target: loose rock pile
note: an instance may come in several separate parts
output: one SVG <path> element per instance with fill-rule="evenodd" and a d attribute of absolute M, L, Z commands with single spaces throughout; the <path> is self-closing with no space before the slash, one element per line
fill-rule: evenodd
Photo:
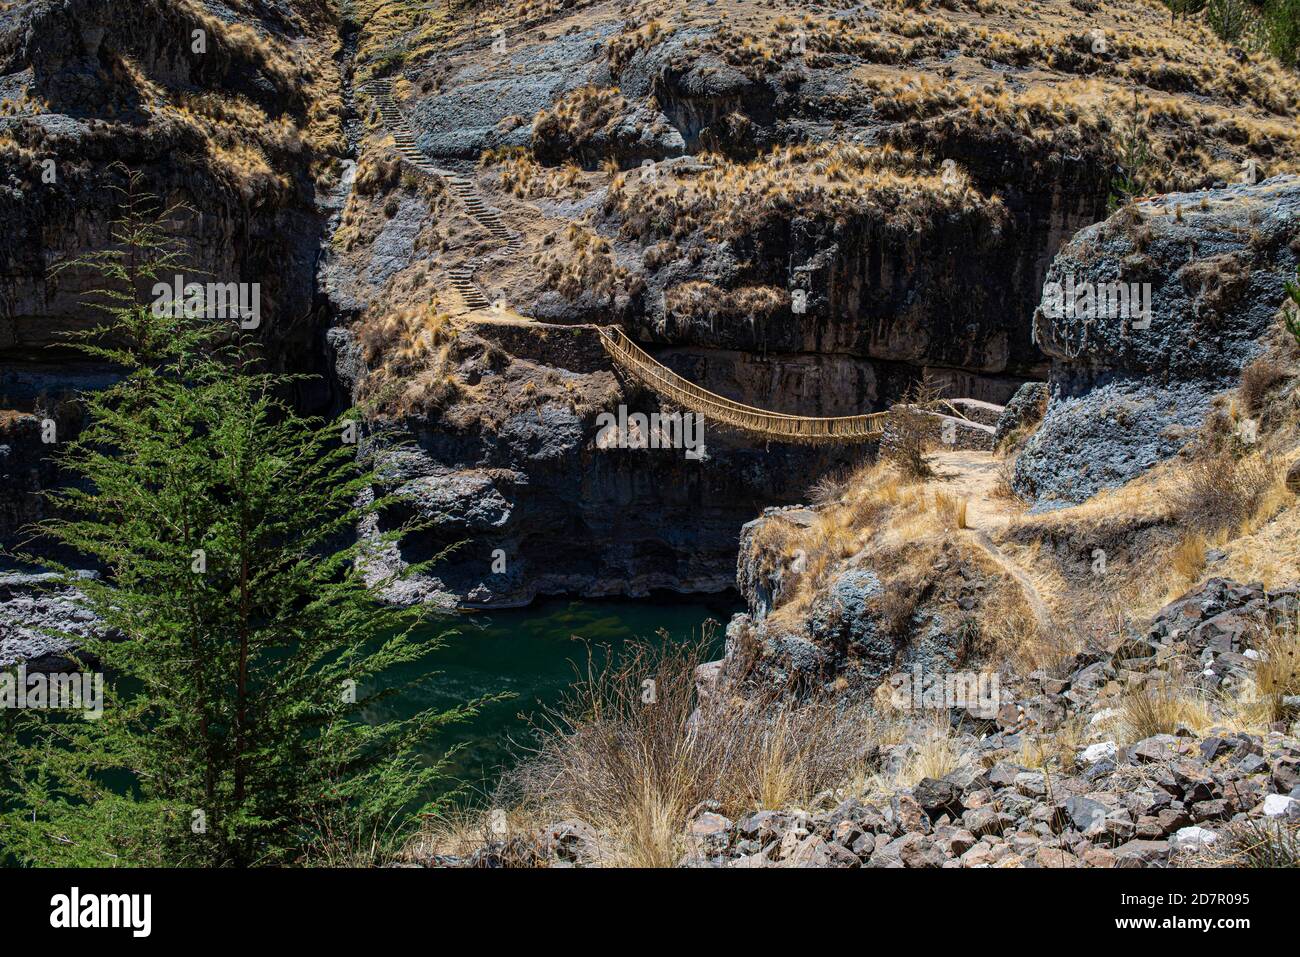
<path fill-rule="evenodd" d="M 1300 700 L 1284 699 L 1288 717 L 1263 733 L 1181 726 L 1125 745 L 1121 717 L 1124 697 L 1146 684 L 1178 680 L 1207 692 L 1224 691 L 1249 678 L 1258 640 L 1278 614 L 1294 616 L 1300 603 L 1296 587 L 1272 591 L 1215 578 L 1162 610 L 1144 634 L 1131 634 L 1112 652 L 1078 654 L 1062 678 L 1043 671 L 1004 679 L 998 708 L 952 710 L 952 750 L 962 756 L 950 772 L 903 788 L 886 784 L 913 761 L 926 736 L 934 733 L 934 714 L 914 719 L 900 743 L 872 748 L 868 763 L 877 783 L 854 793 L 826 791 L 804 808 L 759 811 L 729 818 L 711 801 L 691 812 L 682 841 L 681 867 L 1159 867 L 1193 863 L 1247 824 L 1267 821 L 1294 835 L 1300 817 Z M 490 866 L 511 860 L 552 866 L 597 865 L 604 859 L 602 836 L 584 823 L 569 821 L 503 846 L 484 847 L 468 858 L 429 861 L 434 865 Z M 1028 766 L 1026 744 L 1040 744 L 1059 758 Z"/>

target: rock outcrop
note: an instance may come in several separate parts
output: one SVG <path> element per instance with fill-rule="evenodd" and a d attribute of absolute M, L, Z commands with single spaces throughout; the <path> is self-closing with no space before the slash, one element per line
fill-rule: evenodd
<path fill-rule="evenodd" d="M 35 0 L 0 11 L 0 218 L 5 224 L 0 246 L 0 467 L 12 480 L 0 494 L 0 546 L 10 547 L 20 526 L 40 516 L 37 492 L 59 481 L 47 459 L 54 446 L 30 422 L 55 421 L 60 442 L 76 432 L 76 393 L 112 382 L 115 370 L 66 346 L 66 336 L 101 323 L 100 275 L 75 261 L 113 246 L 112 225 L 133 201 L 142 214 L 174 206 L 166 228 L 176 243 L 187 281 L 258 284 L 258 335 L 273 366 L 298 372 L 325 372 L 322 325 L 316 312 L 315 265 L 328 217 L 321 198 L 343 146 L 336 117 L 322 111 L 337 90 L 337 75 L 329 69 L 335 19 L 324 0 L 197 4 L 142 0 Z M 332 398 L 324 381 L 302 385 L 303 406 L 320 409 Z M 144 282 L 136 292 L 149 303 L 153 287 Z"/>
<path fill-rule="evenodd" d="M 783 548 L 784 528 L 809 528 L 818 521 L 817 511 L 808 508 L 770 509 L 742 530 L 735 582 L 750 610 L 732 620 L 728 629 L 727 660 L 731 671 L 748 671 L 759 688 L 819 689 L 833 682 L 868 694 L 889 674 L 919 665 L 930 671 L 951 672 L 969 660 L 971 624 L 990 599 L 994 584 L 988 565 L 971 550 L 952 540 L 935 545 L 934 556 L 926 555 L 922 579 L 897 580 L 899 555 L 862 552 L 830 568 L 823 584 L 812 593 L 805 613 L 776 615 L 773 611 L 788 603 L 804 580 L 810 558 L 796 550 L 792 555 Z"/>
<path fill-rule="evenodd" d="M 1300 250 L 1300 178 L 1290 176 L 1196 193 L 1176 193 L 1139 202 L 1077 235 L 1058 255 L 1048 273 L 1043 302 L 1035 314 L 1035 339 L 1052 360 L 1050 400 L 1044 420 L 1016 462 L 1016 489 L 1040 504 L 1074 504 L 1105 488 L 1120 485 L 1178 451 L 1203 422 L 1214 396 L 1235 384 L 1243 367 L 1262 351 L 1261 340 L 1276 321 L 1287 277 L 1294 277 Z M 1079 300 L 1079 310 L 1061 309 L 1060 290 L 1090 291 L 1099 296 L 1118 285 L 1137 291 L 1149 289 L 1149 316 L 1136 315 L 1138 299 L 1111 315 L 1104 300 Z"/>
<path fill-rule="evenodd" d="M 25 661 L 29 668 L 57 667 L 78 640 L 104 634 L 102 623 L 86 609 L 83 598 L 76 590 L 63 586 L 53 573 L 0 572 L 0 667 Z"/>

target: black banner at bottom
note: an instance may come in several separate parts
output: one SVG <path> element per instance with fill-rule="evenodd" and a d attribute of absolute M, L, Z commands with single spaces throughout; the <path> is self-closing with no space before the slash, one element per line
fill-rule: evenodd
<path fill-rule="evenodd" d="M 545 871 L 379 869 L 371 870 L 145 871 L 0 870 L 0 911 L 23 936 L 99 938 L 131 944 L 186 942 L 244 944 L 278 937 L 339 947 L 353 941 L 371 947 L 379 936 L 458 929 L 500 940 L 536 943 L 541 936 L 590 937 L 595 944 L 612 934 L 627 942 L 668 921 L 674 937 L 697 925 L 701 934 L 768 942 L 774 923 L 795 927 L 807 920 L 817 936 L 842 930 L 856 935 L 873 926 L 899 934 L 915 926 L 919 942 L 970 942 L 970 934 L 1003 927 L 1020 935 L 1037 931 L 1080 938 L 1199 934 L 1228 944 L 1241 933 L 1294 934 L 1295 881 L 1288 872 L 1256 870 L 898 870 L 757 872 L 589 870 Z"/>

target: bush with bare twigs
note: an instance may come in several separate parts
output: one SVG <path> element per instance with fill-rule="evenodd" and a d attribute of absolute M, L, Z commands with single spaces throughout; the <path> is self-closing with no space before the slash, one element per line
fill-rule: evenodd
<path fill-rule="evenodd" d="M 1239 391 L 1242 403 L 1249 413 L 1257 413 L 1264 408 L 1265 400 L 1273 389 L 1288 378 L 1287 370 L 1277 359 L 1266 355 L 1255 360 L 1242 369 Z"/>
<path fill-rule="evenodd" d="M 1183 863 L 1187 866 L 1199 867 L 1268 868 L 1300 868 L 1300 828 L 1277 821 L 1261 820 L 1232 825 L 1220 831 L 1220 839 Z"/>
<path fill-rule="evenodd" d="M 1266 457 L 1254 456 L 1238 459 L 1229 453 L 1192 459 L 1184 470 L 1183 485 L 1178 494 L 1178 506 L 1185 522 L 1195 529 L 1211 532 L 1235 528 L 1250 517 L 1263 500 L 1275 480 L 1275 471 Z"/>
<path fill-rule="evenodd" d="M 910 386 L 901 401 L 889 410 L 881 452 L 883 458 L 893 463 L 905 479 L 924 480 L 933 476 L 928 455 L 937 435 L 936 419 L 925 411 L 939 398 L 940 388 L 934 383 L 927 379 Z"/>

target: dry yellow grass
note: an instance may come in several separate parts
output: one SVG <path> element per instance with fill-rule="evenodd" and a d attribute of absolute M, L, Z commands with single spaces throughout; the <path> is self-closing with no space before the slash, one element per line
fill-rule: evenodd
<path fill-rule="evenodd" d="M 449 315 L 438 308 L 436 302 L 423 305 L 374 310 L 363 318 L 358 328 L 358 336 L 370 373 L 364 385 L 365 401 L 378 413 L 403 413 L 444 407 L 465 389 L 454 376 L 453 350 L 456 341 L 454 325 Z"/>
<path fill-rule="evenodd" d="M 592 667 L 586 680 L 539 728 L 541 741 L 534 753 L 504 780 L 496 801 L 529 820 L 582 819 L 606 837 L 611 865 L 657 867 L 674 865 L 685 851 L 684 830 L 689 812 L 705 799 L 717 801 L 722 812 L 733 817 L 760 808 L 783 808 L 808 801 L 815 793 L 862 777 L 862 742 L 873 739 L 878 721 L 867 705 L 845 706 L 826 700 L 796 702 L 773 696 L 759 701 L 697 699 L 695 681 L 702 646 L 690 645 L 657 649 L 640 644 L 604 668 Z M 653 676 L 652 693 L 647 701 L 647 676 Z"/>
<path fill-rule="evenodd" d="M 920 730 L 919 738 L 906 735 L 909 726 L 906 720 L 889 717 L 888 695 L 877 694 L 878 710 L 886 716 L 877 720 L 873 728 L 873 740 L 881 746 L 898 745 L 910 740 L 915 750 L 894 774 L 883 774 L 878 770 L 858 775 L 847 784 L 846 791 L 885 800 L 900 789 L 913 787 L 926 777 L 939 779 L 973 760 L 973 756 L 964 749 L 946 720 L 946 715 L 936 716 Z"/>
<path fill-rule="evenodd" d="M 503 851 L 507 865 L 535 866 L 538 860 L 530 854 L 524 859 L 511 859 L 510 853 L 519 849 L 514 842 L 522 838 L 525 846 L 532 848 L 539 829 L 556 822 L 543 821 L 523 809 L 495 807 L 483 810 L 448 810 L 438 815 L 428 817 L 423 821 L 420 829 L 407 844 L 400 855 L 400 859 L 426 864 L 432 856 L 465 858 L 487 846 L 499 846 Z"/>
<path fill-rule="evenodd" d="M 899 784 L 905 787 L 913 786 L 924 778 L 940 779 L 958 769 L 967 759 L 967 755 L 946 724 L 937 722 L 933 730 L 923 738 L 913 759 L 906 765 L 899 778 Z"/>
<path fill-rule="evenodd" d="M 542 284 L 555 290 L 567 299 L 574 300 L 585 293 L 608 300 L 617 295 L 635 295 L 644 286 L 644 280 L 616 262 L 611 242 L 582 223 L 571 222 L 545 250 L 533 257 L 532 263 L 540 272 Z"/>
<path fill-rule="evenodd" d="M 494 167 L 497 175 L 497 184 L 503 191 L 522 199 L 548 198 L 577 195 L 582 184 L 582 170 L 571 162 L 558 167 L 544 167 L 527 151 L 520 147 L 484 152 L 479 165 L 484 168 Z"/>
<path fill-rule="evenodd" d="M 1056 670 L 1078 650 L 1076 636 L 1068 630 L 1058 627 L 1041 627 L 1020 588 L 1008 586 L 997 590 L 986 599 L 977 622 L 980 657 L 992 666 L 1008 665 L 1023 674 L 1041 668 Z M 1034 588 L 1046 602 L 1054 597 L 1039 576 L 1034 576 Z M 1021 569 L 1032 569 L 1032 565 L 1017 561 Z"/>
<path fill-rule="evenodd" d="M 1121 697 L 1115 706 L 1120 715 L 1115 719 L 1115 730 L 1122 744 L 1128 745 L 1157 734 L 1172 734 L 1182 726 L 1194 731 L 1202 731 L 1214 725 L 1217 717 L 1208 698 L 1184 682 L 1172 677 L 1160 677 Z"/>
<path fill-rule="evenodd" d="M 1077 753 L 1088 743 L 1090 731 L 1086 715 L 1074 715 L 1050 731 L 1037 734 L 1025 732 L 1022 736 L 1021 745 L 1016 760 L 1025 767 L 1043 769 L 1057 769 L 1067 772 L 1074 770 Z"/>
<path fill-rule="evenodd" d="M 887 215 L 893 227 L 924 229 L 936 216 L 973 215 L 998 224 L 1007 214 L 999 196 L 982 196 L 963 173 L 945 178 L 945 171 L 912 153 L 887 146 L 878 148 L 843 142 L 820 142 L 776 148 L 749 163 L 732 163 L 720 156 L 704 157 L 709 167 L 689 178 L 681 177 L 668 184 L 657 177 L 624 174 L 614 178 L 606 198 L 606 212 L 620 212 L 624 234 L 645 241 L 655 238 L 681 239 L 700 229 L 717 240 L 735 239 L 795 210 L 804 216 Z"/>
<path fill-rule="evenodd" d="M 1284 720 L 1285 710 L 1282 703 L 1283 697 L 1300 695 L 1300 621 L 1289 619 L 1280 623 L 1260 645 L 1258 649 L 1261 655 L 1254 668 L 1254 698 L 1262 705 L 1268 721 Z"/>
<path fill-rule="evenodd" d="M 1206 564 L 1206 555 L 1209 545 L 1205 534 L 1200 532 L 1189 532 L 1171 551 L 1169 559 L 1169 574 L 1173 584 L 1172 591 L 1182 593 L 1199 580 Z"/>
<path fill-rule="evenodd" d="M 938 491 L 934 493 L 934 508 L 939 521 L 942 527 L 948 530 L 961 530 L 967 528 L 966 520 L 968 503 L 965 498 Z"/>
<path fill-rule="evenodd" d="M 935 569 L 955 562 L 982 575 L 986 584 L 975 619 L 979 654 L 998 660 L 1053 662 L 1065 657 L 1068 636 L 1042 627 L 1020 582 L 1014 578 L 1004 560 L 995 558 L 968 528 L 968 499 L 916 482 L 905 481 L 890 463 L 874 463 L 861 467 L 836 486 L 835 495 L 815 511 L 810 522 L 795 523 L 776 516 L 760 525 L 750 542 L 751 560 L 761 563 L 757 573 L 770 579 L 781 565 L 780 585 L 771 615 L 778 624 L 797 629 L 833 576 L 859 560 L 880 577 L 883 588 L 874 610 L 883 631 L 902 641 L 908 636 L 920 598 L 958 618 L 958 581 Z M 1024 575 L 1037 589 L 1037 579 Z"/>

